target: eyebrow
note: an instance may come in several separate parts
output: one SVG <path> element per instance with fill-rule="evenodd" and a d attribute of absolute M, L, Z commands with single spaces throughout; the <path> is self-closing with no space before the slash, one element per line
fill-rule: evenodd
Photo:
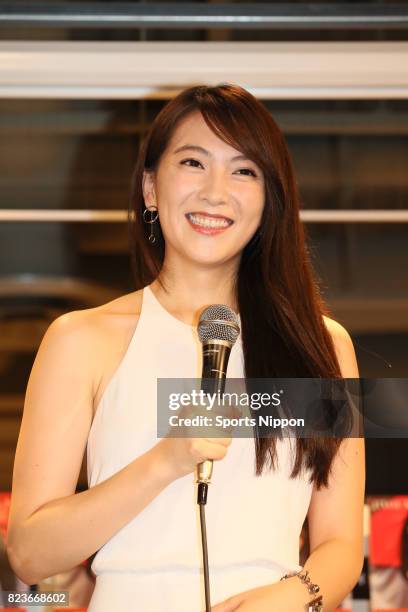
<path fill-rule="evenodd" d="M 173 153 L 176 154 L 180 152 L 189 150 L 201 153 L 207 156 L 207 157 L 211 157 L 211 153 L 204 148 L 198 145 L 191 145 L 187 144 L 180 147 L 176 149 Z M 241 154 L 236 156 L 232 157 L 230 161 L 244 160 L 248 161 L 252 161 L 246 156 Z"/>

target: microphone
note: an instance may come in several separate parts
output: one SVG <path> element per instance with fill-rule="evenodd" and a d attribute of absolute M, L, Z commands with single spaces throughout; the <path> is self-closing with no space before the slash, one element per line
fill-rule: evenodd
<path fill-rule="evenodd" d="M 223 393 L 225 388 L 225 382 L 230 352 L 240 333 L 239 319 L 235 312 L 227 306 L 222 304 L 214 304 L 204 309 L 201 313 L 197 327 L 198 335 L 202 345 L 202 357 L 203 355 L 201 389 L 208 393 Z M 202 484 L 211 482 L 213 460 L 205 460 L 197 465 L 197 482 Z M 207 487 L 202 486 L 198 488 L 206 493 Z M 197 503 L 206 503 L 203 500 Z"/>
<path fill-rule="evenodd" d="M 197 327 L 198 335 L 202 345 L 203 364 L 202 369 L 201 389 L 208 393 L 224 393 L 225 383 L 228 362 L 231 350 L 240 333 L 239 319 L 235 312 L 227 306 L 220 304 L 214 304 L 204 309 L 201 313 Z M 205 512 L 205 506 L 207 499 L 208 484 L 211 480 L 213 464 L 213 460 L 206 460 L 197 464 L 197 481 L 198 485 L 197 500 L 200 511 L 200 519 L 203 561 L 204 586 L 206 606 L 206 612 L 211 611 L 209 572 Z"/>

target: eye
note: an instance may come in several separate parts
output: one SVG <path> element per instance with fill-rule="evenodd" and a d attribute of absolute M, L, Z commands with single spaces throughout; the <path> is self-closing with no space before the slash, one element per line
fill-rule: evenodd
<path fill-rule="evenodd" d="M 186 164 L 186 162 L 193 162 L 201 165 L 201 163 L 196 160 L 192 158 L 188 158 L 188 159 L 181 161 L 180 164 Z M 194 167 L 198 167 L 196 166 L 191 166 Z M 191 165 L 189 164 L 188 164 L 189 166 Z"/>
<path fill-rule="evenodd" d="M 252 176 L 256 177 L 258 175 L 251 169 L 247 168 L 243 168 L 239 170 L 239 172 L 243 171 L 247 171 L 251 173 L 252 175 Z"/>

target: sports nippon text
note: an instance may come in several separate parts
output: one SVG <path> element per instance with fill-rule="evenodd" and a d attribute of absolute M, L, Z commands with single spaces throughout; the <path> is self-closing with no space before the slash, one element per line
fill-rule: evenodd
<path fill-rule="evenodd" d="M 194 435 L 198 434 L 196 428 L 214 428 L 224 431 L 238 428 L 259 427 L 266 427 L 274 430 L 290 428 L 305 427 L 305 420 L 301 418 L 288 418 L 278 414 L 278 410 L 282 403 L 283 389 L 273 393 L 222 392 L 218 391 L 210 392 L 200 389 L 194 389 L 189 392 L 175 393 L 170 393 L 168 397 L 168 407 L 169 411 L 168 424 L 171 428 L 194 428 Z"/>

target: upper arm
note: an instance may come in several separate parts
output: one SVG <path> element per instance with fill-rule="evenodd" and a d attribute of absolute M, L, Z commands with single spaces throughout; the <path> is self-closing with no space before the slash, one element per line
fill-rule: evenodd
<path fill-rule="evenodd" d="M 340 445 L 339 451 L 334 458 L 327 488 L 323 487 L 318 491 L 314 486 L 308 513 L 310 548 L 311 552 L 324 541 L 336 538 L 348 541 L 360 549 L 362 555 L 363 537 L 363 514 L 365 483 L 365 461 L 364 438 L 345 438 Z M 359 372 L 353 344 L 349 334 L 339 323 L 330 319 L 326 322 L 332 335 L 343 378 L 359 378 Z"/>
<path fill-rule="evenodd" d="M 76 311 L 62 315 L 53 321 L 46 331 L 36 355 L 27 385 L 22 420 L 15 454 L 8 538 L 10 545 L 22 522 L 48 501 L 75 493 L 76 487 L 92 418 L 93 376 L 92 365 L 92 326 L 85 311 Z"/>

